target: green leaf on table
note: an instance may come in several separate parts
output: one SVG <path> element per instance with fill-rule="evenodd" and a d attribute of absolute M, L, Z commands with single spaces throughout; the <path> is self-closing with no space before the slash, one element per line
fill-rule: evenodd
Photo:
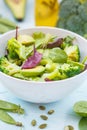
<path fill-rule="evenodd" d="M 79 101 L 75 103 L 73 107 L 74 112 L 83 117 L 87 117 L 87 101 Z"/>
<path fill-rule="evenodd" d="M 87 118 L 83 117 L 82 117 L 79 122 L 79 130 L 87 130 Z"/>

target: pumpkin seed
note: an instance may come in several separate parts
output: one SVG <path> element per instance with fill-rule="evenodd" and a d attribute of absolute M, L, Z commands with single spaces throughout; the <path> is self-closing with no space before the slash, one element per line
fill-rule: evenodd
<path fill-rule="evenodd" d="M 66 127 L 65 125 L 64 130 L 74 130 L 73 126 L 69 125 L 67 126 Z"/>
<path fill-rule="evenodd" d="M 35 119 L 31 121 L 31 125 L 34 126 L 36 126 L 36 120 Z"/>
<path fill-rule="evenodd" d="M 47 124 L 42 124 L 38 127 L 41 129 L 43 129 L 47 127 Z"/>
<path fill-rule="evenodd" d="M 52 110 L 49 110 L 48 113 L 50 115 L 54 113 L 56 111 Z"/>
<path fill-rule="evenodd" d="M 39 106 L 40 111 L 41 110 L 45 110 L 47 108 L 44 106 Z"/>
<path fill-rule="evenodd" d="M 16 126 L 23 126 L 21 122 L 16 122 Z"/>
<path fill-rule="evenodd" d="M 47 120 L 49 118 L 47 116 L 43 115 L 39 116 L 44 120 Z"/>

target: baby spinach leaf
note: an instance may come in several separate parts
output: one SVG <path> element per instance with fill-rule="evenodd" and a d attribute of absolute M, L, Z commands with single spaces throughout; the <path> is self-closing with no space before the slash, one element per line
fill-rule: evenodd
<path fill-rule="evenodd" d="M 49 57 L 53 62 L 60 63 L 66 63 L 67 59 L 67 55 L 64 50 L 63 50 L 59 48 L 53 48 L 50 52 Z"/>
<path fill-rule="evenodd" d="M 73 109 L 74 109 L 74 113 L 75 112 L 79 115 L 83 117 L 87 117 L 87 101 L 80 101 L 75 103 Z"/>
<path fill-rule="evenodd" d="M 79 130 L 87 130 L 87 118 L 83 117 L 82 117 L 79 122 Z"/>

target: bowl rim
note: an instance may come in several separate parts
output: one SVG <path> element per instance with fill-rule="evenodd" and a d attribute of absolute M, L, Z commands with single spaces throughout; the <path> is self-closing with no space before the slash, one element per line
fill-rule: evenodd
<path fill-rule="evenodd" d="M 48 84 L 57 83 L 66 82 L 81 76 L 86 73 L 87 73 L 87 70 L 84 71 L 79 74 L 69 78 L 55 81 L 48 81 L 50 82 L 46 81 L 48 82 L 44 81 L 33 81 L 25 80 L 18 78 L 13 77 L 4 73 L 0 71 L 0 75 L 1 74 L 7 78 L 14 79 L 15 81 L 19 81 L 27 83 L 33 83 L 37 84 L 35 83 L 39 84 L 43 84 L 41 83 L 46 84 L 50 83 Z M 84 39 L 87 43 L 87 40 L 83 37 L 76 33 L 69 30 L 55 27 L 54 27 L 40 26 L 35 27 L 23 28 L 19 29 L 19 32 L 26 30 L 33 29 L 52 29 L 62 31 L 67 32 L 76 36 L 82 39 L 83 41 Z M 10 35 L 10 34 L 15 32 L 15 28 L 14 30 L 7 32 L 1 35 L 0 38 L 2 38 L 8 35 Z"/>

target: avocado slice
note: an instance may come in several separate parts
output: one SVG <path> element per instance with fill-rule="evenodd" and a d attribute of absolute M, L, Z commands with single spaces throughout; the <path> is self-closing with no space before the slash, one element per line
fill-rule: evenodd
<path fill-rule="evenodd" d="M 16 20 L 21 21 L 24 19 L 25 13 L 26 0 L 4 0 L 5 2 L 8 6 L 12 12 L 14 17 L 15 17 Z"/>
<path fill-rule="evenodd" d="M 45 67 L 41 66 L 37 66 L 37 67 L 30 69 L 23 69 L 19 72 L 24 76 L 27 77 L 34 76 L 38 76 L 42 74 L 45 70 Z"/>
<path fill-rule="evenodd" d="M 29 45 L 35 42 L 34 38 L 32 36 L 26 35 L 19 35 L 17 40 L 22 44 L 25 45 Z"/>

